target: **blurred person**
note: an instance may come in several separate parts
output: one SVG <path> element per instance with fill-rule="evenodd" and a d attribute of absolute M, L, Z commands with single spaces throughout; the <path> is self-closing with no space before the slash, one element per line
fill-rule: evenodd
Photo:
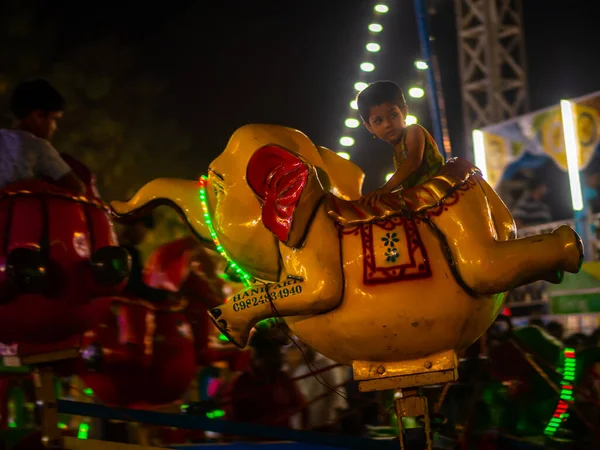
<path fill-rule="evenodd" d="M 309 421 L 308 425 L 309 429 L 329 430 L 335 426 L 341 412 L 347 409 L 348 403 L 345 397 L 345 383 L 347 379 L 347 372 L 343 366 L 331 367 L 336 365 L 334 361 L 317 352 L 296 338 L 286 347 L 284 355 L 287 373 L 293 378 L 304 377 L 296 382 L 309 406 Z M 297 414 L 292 421 L 292 426 L 297 429 L 301 428 L 301 415 Z M 315 375 L 311 373 L 330 367 L 331 368 Z"/>
<path fill-rule="evenodd" d="M 568 337 L 564 340 L 564 344 L 566 347 L 573 348 L 575 352 L 579 352 L 585 350 L 589 345 L 589 340 L 588 336 L 582 333 L 574 333 Z"/>
<path fill-rule="evenodd" d="M 582 174 L 582 189 L 583 199 L 592 214 L 600 213 L 600 197 L 599 193 L 600 187 L 600 158 L 594 156 L 591 161 Z"/>
<path fill-rule="evenodd" d="M 282 369 L 282 359 L 280 342 L 270 338 L 268 329 L 258 327 L 249 340 L 252 353 L 250 366 L 240 374 L 233 378 L 222 396 L 227 419 L 233 421 L 258 424 L 267 426 L 291 428 L 291 419 L 298 411 L 302 411 L 302 425 L 305 429 L 308 425 L 308 411 L 305 400 L 297 385 Z"/>
<path fill-rule="evenodd" d="M 531 318 L 528 322 L 528 326 L 537 326 L 541 328 L 545 328 L 545 325 L 543 320 L 539 318 Z"/>
<path fill-rule="evenodd" d="M 556 339 L 562 342 L 564 337 L 564 326 L 559 322 L 555 321 L 551 321 L 545 327 L 547 332 Z"/>
<path fill-rule="evenodd" d="M 600 345 L 600 328 L 596 328 L 591 334 L 589 338 L 589 341 L 590 347 L 599 347 Z"/>
<path fill-rule="evenodd" d="M 513 210 L 518 200 L 526 190 L 533 177 L 533 172 L 531 169 L 523 168 L 518 170 L 512 178 L 502 179 L 498 185 L 496 190 L 510 211 Z"/>
<path fill-rule="evenodd" d="M 513 211 L 513 217 L 525 226 L 533 226 L 548 223 L 553 220 L 549 206 L 543 201 L 548 191 L 546 184 L 538 180 L 533 179 L 529 184 L 529 188 L 521 197 L 517 202 Z"/>
<path fill-rule="evenodd" d="M 36 178 L 42 179 L 79 195 L 84 195 L 86 191 L 85 185 L 73 172 L 70 167 L 62 158 L 56 149 L 51 145 L 50 140 L 57 128 L 57 122 L 62 117 L 65 104 L 65 100 L 59 92 L 46 81 L 38 79 L 21 83 L 14 89 L 10 102 L 10 110 L 15 119 L 13 129 L 0 129 L 0 189 L 10 184 L 18 181 Z"/>

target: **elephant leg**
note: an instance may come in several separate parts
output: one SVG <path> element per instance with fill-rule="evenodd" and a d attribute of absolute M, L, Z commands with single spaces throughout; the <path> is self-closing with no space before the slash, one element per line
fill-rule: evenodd
<path fill-rule="evenodd" d="M 344 290 L 344 281 L 341 258 L 340 243 L 338 231 L 322 206 L 315 216 L 302 248 L 291 248 L 280 243 L 280 251 L 284 272 L 290 276 L 283 281 L 248 288 L 229 299 L 225 304 L 209 311 L 209 315 L 217 327 L 236 345 L 241 348 L 246 346 L 252 327 L 258 322 L 268 318 L 313 315 L 325 313 L 336 307 L 341 301 Z"/>
<path fill-rule="evenodd" d="M 511 213 L 502 200 L 489 184 L 484 181 L 480 181 L 480 185 L 483 190 L 487 200 L 492 218 L 496 231 L 497 241 L 504 241 L 516 239 L 517 235 L 517 229 Z M 552 270 L 542 275 L 542 280 L 554 283 L 560 283 L 564 276 L 564 270 Z M 539 281 L 535 278 L 527 282 Z"/>
<path fill-rule="evenodd" d="M 277 283 L 266 284 L 260 287 L 254 286 L 239 293 L 220 306 L 209 311 L 209 316 L 218 329 L 228 337 L 230 341 L 240 348 L 244 348 L 247 344 L 252 328 L 260 321 L 269 318 L 319 314 L 332 309 L 338 305 L 341 299 L 342 287 L 340 278 L 334 279 L 327 277 L 330 281 L 326 288 L 322 282 L 320 287 L 315 288 L 314 284 L 305 282 L 295 279 L 290 279 Z"/>
<path fill-rule="evenodd" d="M 500 240 L 494 220 L 492 207 L 499 203 L 492 198 L 496 195 L 491 189 L 487 193 L 491 200 L 487 199 L 483 188 L 478 182 L 466 192 L 462 192 L 456 203 L 447 205 L 444 212 L 438 215 L 431 215 L 430 219 L 434 226 L 442 232 L 463 282 L 475 292 L 482 295 L 500 293 L 536 280 L 547 279 L 549 274 L 563 270 L 572 273 L 579 272 L 583 259 L 583 248 L 580 237 L 569 227 L 563 226 L 551 233 L 514 240 Z"/>

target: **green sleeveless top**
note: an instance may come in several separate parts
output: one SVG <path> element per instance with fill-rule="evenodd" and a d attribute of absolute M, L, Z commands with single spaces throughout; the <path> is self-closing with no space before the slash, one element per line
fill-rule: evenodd
<path fill-rule="evenodd" d="M 419 125 L 415 125 L 422 129 L 425 135 L 425 147 L 422 162 L 418 169 L 409 176 L 402 184 L 404 190 L 421 184 L 437 173 L 445 163 L 444 157 L 440 152 L 435 141 L 428 131 Z M 397 171 L 399 166 L 407 159 L 407 151 L 405 147 L 406 131 L 400 140 L 401 151 L 398 159 L 396 150 L 394 153 L 394 166 Z"/>

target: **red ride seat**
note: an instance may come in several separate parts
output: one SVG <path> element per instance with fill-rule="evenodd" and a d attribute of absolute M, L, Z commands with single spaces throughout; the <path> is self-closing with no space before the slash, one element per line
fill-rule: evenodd
<path fill-rule="evenodd" d="M 89 197 L 77 196 L 66 190 L 38 179 L 24 180 L 11 184 L 0 191 L 0 342 L 6 343 L 21 342 L 30 344 L 59 342 L 86 331 L 97 323 L 108 310 L 111 295 L 118 294 L 124 286 L 128 276 L 129 253 L 119 247 L 107 209 L 95 192 L 93 176 L 85 166 L 73 158 L 64 157 L 87 184 Z"/>

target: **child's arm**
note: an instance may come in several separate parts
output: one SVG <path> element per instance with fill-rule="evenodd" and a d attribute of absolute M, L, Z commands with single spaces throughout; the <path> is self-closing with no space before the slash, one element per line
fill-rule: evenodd
<path fill-rule="evenodd" d="M 379 202 L 383 195 L 390 193 L 402 185 L 403 182 L 413 173 L 417 170 L 422 162 L 425 148 L 425 134 L 421 127 L 413 125 L 407 128 L 406 133 L 405 145 L 407 157 L 401 164 L 392 177 L 380 188 L 363 196 L 360 201 L 360 203 L 373 205 Z"/>
<path fill-rule="evenodd" d="M 400 187 L 407 178 L 418 169 L 422 162 L 425 148 L 425 134 L 421 127 L 413 125 L 408 127 L 406 131 L 406 137 L 405 144 L 407 157 L 401 164 L 394 174 L 380 189 L 385 193 L 389 193 Z"/>

